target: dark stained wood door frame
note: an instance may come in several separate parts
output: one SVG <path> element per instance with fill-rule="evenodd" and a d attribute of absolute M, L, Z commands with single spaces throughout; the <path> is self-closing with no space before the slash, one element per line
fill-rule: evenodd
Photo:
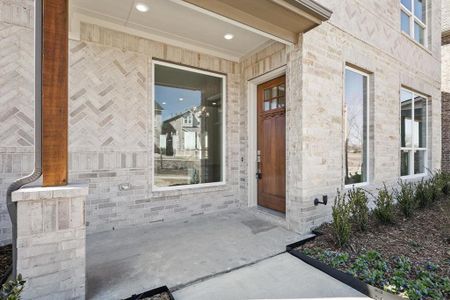
<path fill-rule="evenodd" d="M 68 170 L 68 8 L 68 0 L 43 0 L 43 19 L 42 28 L 43 32 L 42 59 L 42 154 L 43 182 L 44 186 L 58 186 L 67 184 Z"/>
<path fill-rule="evenodd" d="M 285 79 L 284 75 L 268 81 L 257 86 L 257 150 L 260 151 L 260 160 L 256 171 L 261 172 L 261 178 L 257 180 L 257 201 L 258 205 L 284 213 L 286 210 L 286 182 L 285 178 L 286 174 L 286 151 L 285 147 L 286 137 L 285 114 L 286 110 L 285 105 L 286 94 L 284 91 L 284 106 L 264 111 L 264 90 L 274 87 L 277 87 L 283 83 L 286 88 Z M 268 138 L 267 136 L 264 136 L 263 123 L 264 119 L 271 119 L 281 118 L 277 120 L 282 122 L 282 132 L 277 136 Z M 267 187 L 264 181 L 267 175 L 281 172 L 283 177 L 275 180 L 281 184 L 275 188 L 276 193 L 272 194 L 264 191 Z M 276 153 L 263 153 L 264 143 L 276 143 L 275 147 L 282 148 Z M 271 155 L 279 158 L 279 164 L 268 166 L 264 164 L 264 155 Z"/>

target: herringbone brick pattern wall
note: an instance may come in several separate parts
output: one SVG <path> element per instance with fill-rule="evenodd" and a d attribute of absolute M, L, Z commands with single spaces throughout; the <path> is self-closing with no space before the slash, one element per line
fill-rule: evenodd
<path fill-rule="evenodd" d="M 81 41 L 70 41 L 70 128 L 69 137 L 70 153 L 69 182 L 89 182 L 90 192 L 87 202 L 87 212 L 88 232 L 94 232 L 202 214 L 239 206 L 239 174 L 239 70 L 234 63 L 174 47 L 88 24 L 81 24 Z M 180 191 L 158 192 L 152 191 L 152 179 L 153 140 L 151 127 L 153 115 L 151 111 L 151 58 L 161 59 L 227 74 L 227 184 L 223 186 Z"/>
<path fill-rule="evenodd" d="M 31 172 L 33 168 L 34 120 L 34 66 L 33 43 L 33 0 L 9 0 L 0 2 L 0 245 L 9 241 L 11 232 L 9 216 L 6 207 L 6 189 L 12 181 Z"/>

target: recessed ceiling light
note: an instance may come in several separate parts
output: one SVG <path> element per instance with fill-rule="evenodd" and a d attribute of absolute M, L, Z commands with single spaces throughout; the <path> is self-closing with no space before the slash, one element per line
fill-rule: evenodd
<path fill-rule="evenodd" d="M 183 98 L 179 98 L 179 101 L 183 101 L 184 99 Z"/>
<path fill-rule="evenodd" d="M 213 102 L 212 105 L 216 105 L 216 102 Z"/>
<path fill-rule="evenodd" d="M 234 38 L 234 35 L 229 33 L 225 34 L 224 37 L 225 39 L 230 40 Z"/>
<path fill-rule="evenodd" d="M 147 12 L 149 10 L 149 6 L 143 3 L 137 3 L 135 6 L 136 9 L 141 12 Z"/>
<path fill-rule="evenodd" d="M 165 103 L 167 102 L 162 102 L 163 105 L 167 104 Z"/>

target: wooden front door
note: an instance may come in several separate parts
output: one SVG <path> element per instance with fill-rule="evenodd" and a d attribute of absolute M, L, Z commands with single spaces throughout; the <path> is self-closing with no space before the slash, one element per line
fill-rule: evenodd
<path fill-rule="evenodd" d="M 286 191 L 285 182 L 285 164 L 286 160 L 285 139 L 285 117 L 286 113 L 285 102 L 285 75 L 284 76 L 271 80 L 258 86 L 257 95 L 258 95 L 257 108 L 258 119 L 257 124 L 257 140 L 258 150 L 257 154 L 258 168 L 258 205 L 278 211 L 285 212 L 286 208 L 285 201 L 285 195 Z"/>

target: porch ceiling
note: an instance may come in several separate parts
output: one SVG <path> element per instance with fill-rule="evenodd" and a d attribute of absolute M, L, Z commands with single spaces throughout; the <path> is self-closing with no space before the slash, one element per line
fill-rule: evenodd
<path fill-rule="evenodd" d="M 290 44 L 296 43 L 299 34 L 311 29 L 330 17 L 331 12 L 312 0 L 169 0 L 71 0 L 71 36 L 79 34 L 80 22 L 93 23 L 155 40 L 236 61 L 242 57 L 272 40 Z M 146 12 L 140 12 L 135 9 L 137 3 L 144 3 L 150 9 Z M 232 40 L 223 39 L 225 34 L 231 34 L 235 36 Z"/>
<path fill-rule="evenodd" d="M 283 42 L 288 43 L 296 43 L 299 35 L 321 24 L 321 22 L 329 19 L 331 15 L 331 11 L 312 0 L 248 0 L 244 1 L 240 0 L 182 0 L 229 19 L 250 27 L 262 33 L 265 33 L 279 39 Z"/>

